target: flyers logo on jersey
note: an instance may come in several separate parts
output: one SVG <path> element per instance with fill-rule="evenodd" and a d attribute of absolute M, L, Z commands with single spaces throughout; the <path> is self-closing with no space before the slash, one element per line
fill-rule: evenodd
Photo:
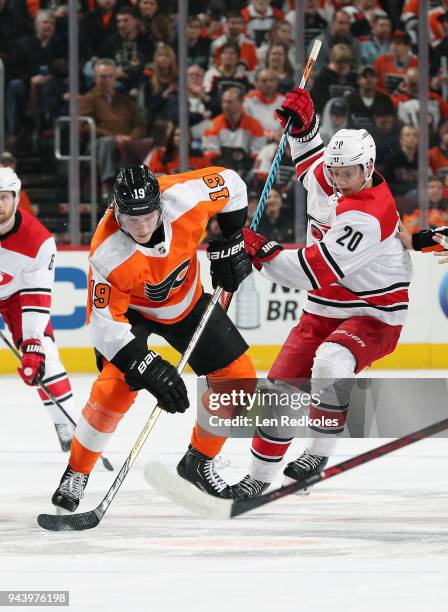
<path fill-rule="evenodd" d="M 1 272 L 0 270 L 0 286 L 5 285 L 9 283 L 13 280 L 13 277 L 7 273 L 5 272 Z"/>
<path fill-rule="evenodd" d="M 156 302 L 162 302 L 167 299 L 172 289 L 177 288 L 182 285 L 186 278 L 190 261 L 188 258 L 174 270 L 160 283 L 156 285 L 152 285 L 145 281 L 144 288 L 146 297 L 150 300 Z"/>

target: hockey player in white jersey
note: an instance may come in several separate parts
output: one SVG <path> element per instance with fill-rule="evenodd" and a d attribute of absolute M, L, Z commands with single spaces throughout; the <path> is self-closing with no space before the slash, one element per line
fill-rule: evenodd
<path fill-rule="evenodd" d="M 288 116 L 293 116 L 293 127 L 289 140 L 298 178 L 308 191 L 308 231 L 306 248 L 286 250 L 280 245 L 250 230 L 244 230 L 246 248 L 255 267 L 271 280 L 283 286 L 308 290 L 307 299 L 298 325 L 292 329 L 268 375 L 274 386 L 283 380 L 311 378 L 312 390 L 321 391 L 318 381 L 331 381 L 317 403 L 309 408 L 309 417 L 322 425 L 309 428 L 304 452 L 284 469 L 287 483 L 323 470 L 336 444 L 335 434 L 343 432 L 353 377 L 373 362 L 392 352 L 396 347 L 407 313 L 411 266 L 409 254 L 396 234 L 399 220 L 394 200 L 385 180 L 375 169 L 375 142 L 366 130 L 339 130 L 325 149 L 318 131 L 318 122 L 309 93 L 297 87 L 293 92 L 287 94 L 277 116 L 284 129 Z M 262 493 L 273 479 L 294 436 L 294 428 L 258 427 L 252 442 L 252 461 L 249 472 L 232 490 L 235 498 L 248 498 Z"/>
<path fill-rule="evenodd" d="M 0 168 L 0 313 L 12 335 L 14 343 L 21 353 L 21 365 L 18 369 L 18 373 L 27 385 L 34 386 L 41 380 L 61 404 L 66 412 L 73 418 L 73 399 L 69 379 L 59 357 L 50 320 L 51 294 L 54 282 L 54 270 L 56 251 L 55 241 L 46 228 L 35 218 L 26 211 L 18 209 L 20 196 L 21 182 L 11 168 Z M 74 431 L 74 427 L 63 413 L 39 387 L 38 393 L 54 424 L 63 451 L 69 450 Z"/>

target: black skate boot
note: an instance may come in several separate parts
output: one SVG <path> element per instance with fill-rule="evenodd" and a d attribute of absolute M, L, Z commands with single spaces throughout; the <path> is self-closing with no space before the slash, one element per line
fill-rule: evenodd
<path fill-rule="evenodd" d="M 71 443 L 74 435 L 75 427 L 72 423 L 59 423 L 54 425 L 57 433 L 62 452 L 68 452 L 71 447 Z"/>
<path fill-rule="evenodd" d="M 52 497 L 52 503 L 59 508 L 72 512 L 76 510 L 84 494 L 84 490 L 88 481 L 89 475 L 85 475 L 79 472 L 75 472 L 68 466 L 61 479 L 60 484 Z"/>
<path fill-rule="evenodd" d="M 236 500 L 243 500 L 252 498 L 260 495 L 268 488 L 270 484 L 253 478 L 248 474 L 238 483 L 230 487 L 231 489 L 232 498 Z"/>
<path fill-rule="evenodd" d="M 207 456 L 199 452 L 190 445 L 186 453 L 177 466 L 177 471 L 179 475 L 193 484 L 201 490 L 213 496 L 228 499 L 232 497 L 230 488 L 224 480 L 219 475 L 215 469 L 214 464 L 214 459 Z"/>
<path fill-rule="evenodd" d="M 290 484 L 297 481 L 302 480 L 309 476 L 317 474 L 323 471 L 328 462 L 329 457 L 314 455 L 305 450 L 302 455 L 292 462 L 288 463 L 283 472 L 286 478 L 284 479 L 283 486 Z M 298 492 L 300 494 L 309 494 L 309 489 L 304 489 Z"/>

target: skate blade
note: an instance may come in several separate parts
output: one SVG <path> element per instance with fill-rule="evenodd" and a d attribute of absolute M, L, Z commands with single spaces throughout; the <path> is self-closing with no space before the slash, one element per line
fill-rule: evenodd
<path fill-rule="evenodd" d="M 311 492 L 310 488 L 306 488 L 308 489 L 299 490 L 291 495 L 297 496 L 301 496 L 301 497 L 310 495 Z M 298 481 L 294 479 L 287 476 L 285 476 L 281 487 L 285 487 L 291 484 L 293 484 L 297 482 Z"/>

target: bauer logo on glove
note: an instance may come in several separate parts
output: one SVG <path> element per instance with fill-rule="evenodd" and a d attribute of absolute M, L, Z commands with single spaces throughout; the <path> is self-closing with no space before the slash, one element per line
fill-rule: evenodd
<path fill-rule="evenodd" d="M 240 284 L 252 271 L 251 263 L 246 251 L 242 232 L 241 230 L 227 238 L 220 238 L 211 240 L 207 249 L 207 256 L 210 261 L 210 271 L 212 279 L 213 288 L 219 286 L 228 292 L 235 292 L 238 288 Z"/>

